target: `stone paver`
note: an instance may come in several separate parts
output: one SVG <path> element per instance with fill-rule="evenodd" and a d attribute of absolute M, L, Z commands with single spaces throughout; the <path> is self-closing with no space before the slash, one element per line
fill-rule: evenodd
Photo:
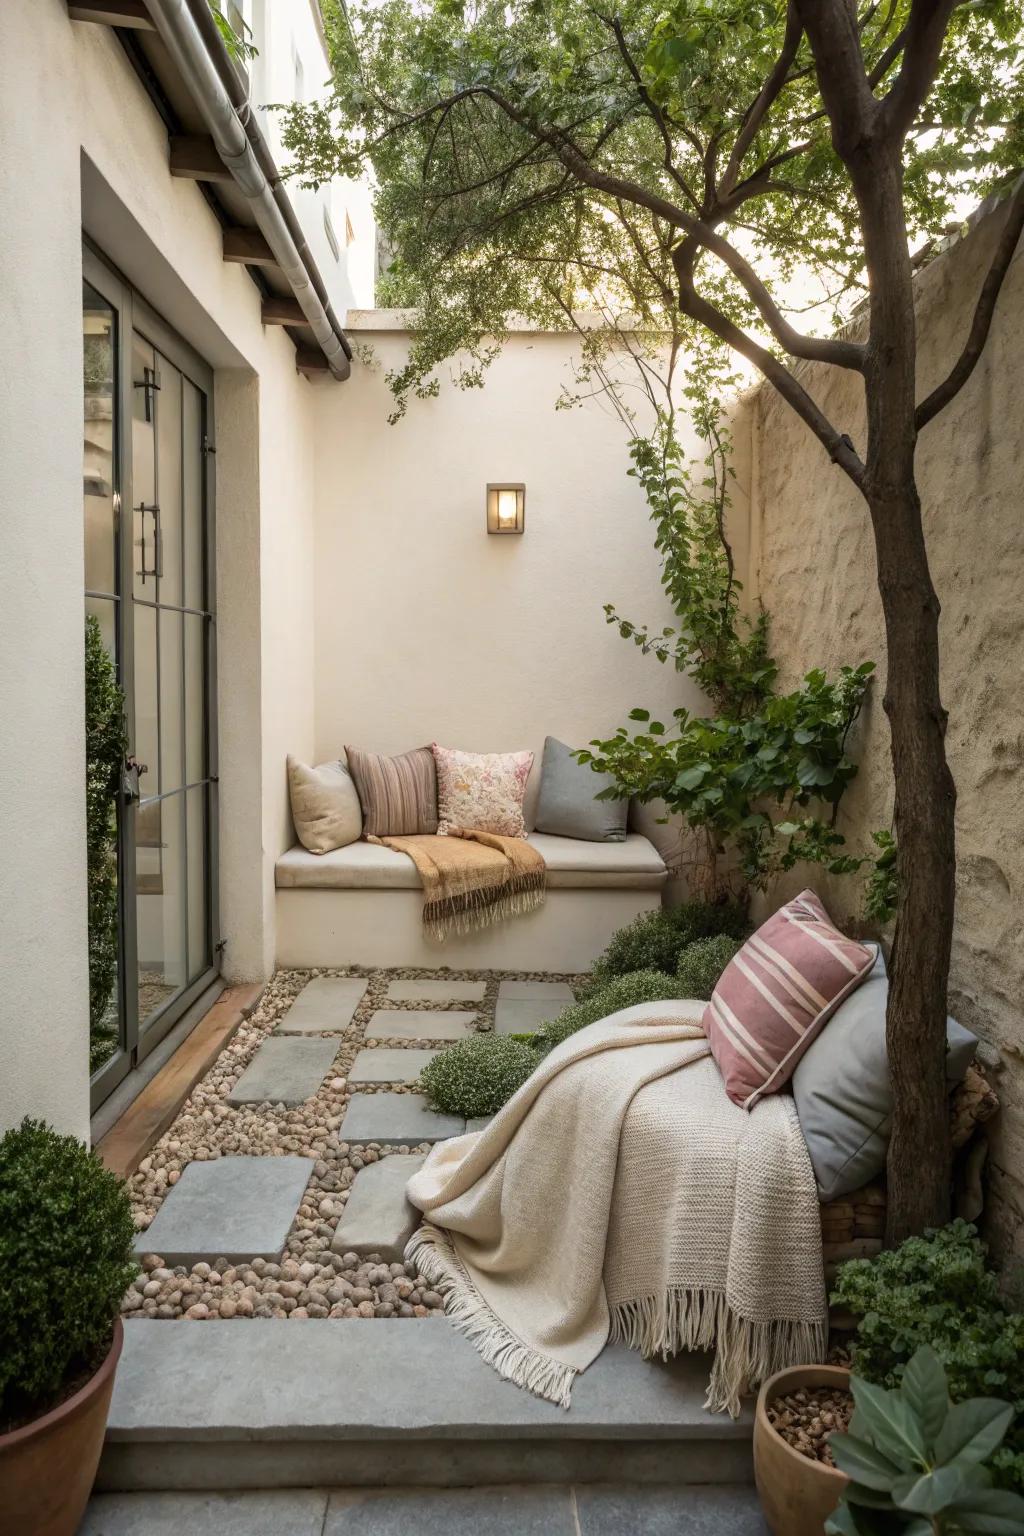
<path fill-rule="evenodd" d="M 492 1116 L 485 1116 L 466 1120 L 466 1132 L 479 1132 L 485 1129 L 490 1123 Z"/>
<path fill-rule="evenodd" d="M 373 1142 L 397 1146 L 413 1146 L 445 1140 L 464 1133 L 465 1121 L 460 1117 L 443 1114 L 430 1110 L 423 1095 L 381 1092 L 374 1094 L 353 1094 L 339 1132 L 339 1140 L 364 1145 Z"/>
<path fill-rule="evenodd" d="M 371 1014 L 366 1029 L 367 1039 L 421 1039 L 458 1040 L 473 1032 L 478 1015 L 473 1011 L 380 1009 Z"/>
<path fill-rule="evenodd" d="M 227 1102 L 234 1105 L 261 1103 L 267 1101 L 273 1103 L 300 1104 L 315 1094 L 331 1066 L 338 1051 L 338 1041 L 331 1039 L 294 1037 L 267 1038 L 260 1047 L 249 1066 L 229 1093 Z"/>
<path fill-rule="evenodd" d="M 277 1027 L 277 1033 L 303 1033 L 340 1032 L 348 1027 L 367 989 L 368 981 L 360 977 L 336 978 L 318 977 L 305 986 Z"/>
<path fill-rule="evenodd" d="M 436 1002 L 461 1001 L 483 1001 L 486 995 L 486 982 L 482 980 L 463 980 L 439 978 L 422 980 L 395 980 L 391 982 L 387 995 L 388 999 L 399 1001 L 431 1001 Z"/>
<path fill-rule="evenodd" d="M 567 999 L 553 999 L 549 1001 L 525 999 L 499 999 L 496 1005 L 495 1018 L 495 1031 L 500 1034 L 510 1034 L 535 1031 L 545 1023 L 555 1020 L 569 1004 Z"/>
<path fill-rule="evenodd" d="M 256 1491 L 221 1493 L 179 1492 L 121 1493 L 96 1494 L 91 1500 L 77 1536 L 199 1536 L 321 1536 L 329 1496 L 325 1490 L 263 1489 Z"/>
<path fill-rule="evenodd" d="M 429 1062 L 440 1053 L 436 1050 L 389 1048 L 376 1048 L 359 1051 L 349 1072 L 349 1082 L 353 1084 L 398 1082 L 404 1083 L 416 1081 Z"/>
<path fill-rule="evenodd" d="M 408 1241 L 421 1223 L 422 1215 L 406 1198 L 405 1190 L 409 1179 L 423 1164 L 425 1158 L 393 1155 L 370 1164 L 358 1172 L 351 1187 L 347 1204 L 331 1245 L 336 1253 L 354 1252 L 360 1255 L 378 1253 L 387 1262 L 402 1262 Z"/>
<path fill-rule="evenodd" d="M 425 1495 L 419 1490 L 353 1490 L 331 1494 L 323 1536 L 411 1536 L 412 1531 L 418 1536 L 576 1536 L 571 1490 L 566 1487 L 514 1487 L 435 1489 Z"/>
<path fill-rule="evenodd" d="M 228 1156 L 208 1161 L 194 1161 L 187 1165 L 178 1182 L 170 1189 L 148 1229 L 138 1234 L 135 1245 L 136 1253 L 156 1253 L 171 1267 L 226 1257 L 230 1263 L 260 1257 L 275 1261 L 279 1258 L 315 1163 L 313 1159 L 301 1157 Z"/>
<path fill-rule="evenodd" d="M 505 979 L 499 983 L 498 996 L 500 1000 L 512 999 L 548 1002 L 554 1000 L 564 1003 L 574 1001 L 574 994 L 568 983 L 560 982 Z"/>
<path fill-rule="evenodd" d="M 647 1488 L 604 1486 L 598 1484 L 575 1487 L 579 1536 L 668 1536 L 769 1536 L 755 1491 L 748 1487 L 681 1487 Z"/>

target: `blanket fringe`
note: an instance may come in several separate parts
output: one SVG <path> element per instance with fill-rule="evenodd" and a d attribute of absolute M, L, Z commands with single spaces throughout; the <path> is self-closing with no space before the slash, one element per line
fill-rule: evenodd
<path fill-rule="evenodd" d="M 423 926 L 429 936 L 442 943 L 452 933 L 463 935 L 539 908 L 545 900 L 545 873 L 544 869 L 521 874 L 494 886 L 467 888 L 424 903 Z"/>
<path fill-rule="evenodd" d="M 740 1397 L 783 1368 L 822 1361 L 827 1347 L 827 1323 L 786 1320 L 757 1323 L 735 1314 L 722 1291 L 674 1287 L 661 1294 L 617 1304 L 611 1310 L 611 1338 L 641 1352 L 644 1358 L 668 1358 L 682 1351 L 714 1350 L 714 1358 L 705 1406 L 713 1412 L 727 1411 L 734 1419 L 740 1413 Z"/>
<path fill-rule="evenodd" d="M 427 1223 L 416 1232 L 406 1248 L 405 1256 L 444 1298 L 446 1315 L 456 1329 L 466 1336 L 484 1360 L 502 1377 L 542 1398 L 568 1410 L 576 1370 L 532 1349 L 505 1326 L 483 1299 L 470 1279 L 445 1232 Z"/>

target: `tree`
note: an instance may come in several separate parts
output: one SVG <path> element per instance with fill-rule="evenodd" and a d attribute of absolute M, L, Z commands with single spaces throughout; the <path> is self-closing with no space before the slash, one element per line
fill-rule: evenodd
<path fill-rule="evenodd" d="M 388 0 L 380 7 L 332 15 L 336 94 L 330 105 L 293 111 L 286 134 L 305 182 L 373 167 L 379 221 L 396 253 L 390 297 L 417 306 L 421 324 L 406 366 L 390 378 L 400 413 L 410 394 L 435 392 L 437 363 L 461 353 L 459 383 L 477 385 L 514 313 L 565 326 L 583 306 L 630 313 L 634 331 L 668 334 L 683 350 L 700 333 L 751 362 L 794 410 L 862 496 L 871 519 L 888 651 L 884 704 L 891 730 L 899 888 L 887 1031 L 896 1106 L 889 1160 L 889 1240 L 948 1217 L 950 1156 L 944 1079 L 946 997 L 954 908 L 954 784 L 945 753 L 946 716 L 939 690 L 938 601 L 931 578 L 915 475 L 917 437 L 967 382 L 983 350 L 1005 273 L 1024 223 L 1024 188 L 1008 189 L 1022 149 L 1022 18 L 1012 0 L 554 0 Z M 955 214 L 959 197 L 1008 190 L 1001 233 L 957 360 L 944 380 L 919 399 L 912 280 L 916 264 Z M 799 375 L 803 359 L 854 372 L 862 378 L 867 428 L 858 443 L 850 423 L 832 421 Z M 809 270 L 823 281 L 825 306 L 841 319 L 863 298 L 859 331 L 823 336 L 797 328 L 793 276 Z"/>

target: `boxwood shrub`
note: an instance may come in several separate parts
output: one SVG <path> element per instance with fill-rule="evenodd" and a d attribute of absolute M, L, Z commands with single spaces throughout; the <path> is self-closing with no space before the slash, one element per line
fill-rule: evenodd
<path fill-rule="evenodd" d="M 680 996 L 708 1001 L 723 971 L 741 946 L 742 940 L 724 934 L 698 940 L 686 946 L 680 954 L 675 975 L 680 985 Z"/>
<path fill-rule="evenodd" d="M 581 1029 L 619 1010 L 642 1003 L 682 997 L 678 978 L 662 971 L 648 969 L 635 971 L 612 979 L 597 991 L 588 993 L 585 998 L 569 1006 L 551 1023 L 544 1026 L 543 1035 L 549 1049 Z"/>
<path fill-rule="evenodd" d="M 745 910 L 735 902 L 710 903 L 692 902 L 643 914 L 614 934 L 607 948 L 595 964 L 583 995 L 593 995 L 615 978 L 636 971 L 653 971 L 670 974 L 675 973 L 682 950 L 697 940 L 723 935 L 738 939 L 744 938 L 751 932 Z"/>
<path fill-rule="evenodd" d="M 544 1049 L 539 1036 L 530 1040 L 487 1032 L 471 1036 L 444 1050 L 430 1062 L 421 1075 L 420 1085 L 432 1108 L 441 1112 L 473 1118 L 491 1115 L 503 1106 L 532 1073 Z"/>
<path fill-rule="evenodd" d="M 113 1326 L 123 1295 L 139 1269 L 132 1255 L 135 1232 L 126 1186 L 74 1137 L 61 1135 L 40 1121 L 26 1120 L 0 1138 L 0 1431 L 43 1414 L 62 1400 L 66 1390 L 100 1365 L 110 1345 Z"/>

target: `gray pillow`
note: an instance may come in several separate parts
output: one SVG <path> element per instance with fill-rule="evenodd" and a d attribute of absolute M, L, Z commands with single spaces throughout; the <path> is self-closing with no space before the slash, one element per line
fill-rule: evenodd
<path fill-rule="evenodd" d="M 599 842 L 621 842 L 625 840 L 629 800 L 596 800 L 595 796 L 616 783 L 612 775 L 596 773 L 587 765 L 582 765 L 573 757 L 571 747 L 548 735 L 544 746 L 539 794 L 534 822 L 535 830 L 543 833 Z"/>
<path fill-rule="evenodd" d="M 840 1006 L 798 1064 L 791 1083 L 797 1110 L 822 1200 L 831 1201 L 862 1187 L 884 1170 L 892 1107 L 885 1039 L 885 1016 L 888 988 L 884 956 L 878 948 L 875 963 L 865 980 Z M 947 1021 L 947 1079 L 951 1087 L 962 1080 L 977 1048 L 977 1038 L 953 1019 Z"/>

